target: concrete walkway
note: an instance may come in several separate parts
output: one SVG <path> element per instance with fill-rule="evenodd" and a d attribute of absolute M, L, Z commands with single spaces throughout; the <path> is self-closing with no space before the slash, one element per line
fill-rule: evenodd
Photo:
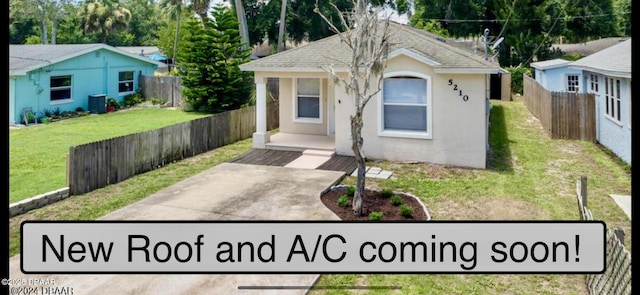
<path fill-rule="evenodd" d="M 105 216 L 100 220 L 340 220 L 320 202 L 320 193 L 329 187 L 339 182 L 345 174 L 341 172 L 318 170 L 304 170 L 280 167 L 229 163 L 223 163 Z M 10 279 L 55 279 L 55 285 L 47 287 L 71 287 L 74 295 L 94 294 L 305 294 L 308 290 L 299 286 L 312 286 L 319 275 L 52 275 L 48 276 L 36 275 L 24 275 L 20 270 L 20 255 L 10 258 Z M 289 288 L 266 290 L 248 290 L 245 286 L 284 286 Z"/>
<path fill-rule="evenodd" d="M 616 203 L 625 213 L 631 221 L 632 215 L 631 195 L 619 195 L 611 194 L 610 196 Z"/>

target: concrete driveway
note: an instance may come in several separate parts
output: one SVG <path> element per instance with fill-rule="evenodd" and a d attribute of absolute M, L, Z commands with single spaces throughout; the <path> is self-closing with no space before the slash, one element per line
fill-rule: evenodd
<path fill-rule="evenodd" d="M 224 163 L 158 192 L 144 199 L 104 216 L 101 220 L 339 220 L 336 216 L 322 204 L 319 197 L 321 192 L 340 181 L 344 172 L 264 166 L 229 163 Z M 92 294 L 305 294 L 319 275 L 52 275 L 48 276 L 23 274 L 20 269 L 20 255 L 10 258 L 10 279 L 55 279 L 55 285 L 49 285 L 44 287 L 73 288 L 73 295 Z M 286 288 L 265 290 L 238 289 L 239 286 L 282 286 Z"/>

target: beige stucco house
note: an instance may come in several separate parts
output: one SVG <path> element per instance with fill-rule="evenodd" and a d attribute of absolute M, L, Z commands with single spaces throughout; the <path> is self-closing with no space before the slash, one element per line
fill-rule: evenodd
<path fill-rule="evenodd" d="M 381 92 L 368 103 L 365 109 L 363 135 L 365 156 L 369 159 L 381 159 L 397 161 L 425 162 L 453 166 L 477 168 L 486 168 L 488 144 L 488 120 L 490 108 L 489 95 L 490 75 L 499 73 L 500 68 L 497 62 L 493 62 L 455 42 L 408 26 L 391 22 L 390 30 L 394 45 L 389 54 Z M 261 149 L 283 149 L 294 150 L 317 149 L 326 150 L 341 155 L 352 155 L 350 132 L 350 115 L 356 110 L 352 98 L 346 94 L 343 85 L 334 82 L 327 70 L 331 64 L 337 72 L 341 73 L 340 64 L 348 63 L 350 59 L 349 51 L 336 35 L 286 51 L 243 64 L 240 69 L 254 72 L 257 98 L 257 129 L 253 136 L 253 147 Z M 279 78 L 279 133 L 270 136 L 266 129 L 266 80 L 274 77 Z"/>

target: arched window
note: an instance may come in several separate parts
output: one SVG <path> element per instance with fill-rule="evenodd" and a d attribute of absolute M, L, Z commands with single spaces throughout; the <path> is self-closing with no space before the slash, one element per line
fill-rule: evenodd
<path fill-rule="evenodd" d="M 381 94 L 381 121 L 380 135 L 384 136 L 431 138 L 431 80 L 429 76 L 416 73 L 394 72 L 384 76 Z"/>

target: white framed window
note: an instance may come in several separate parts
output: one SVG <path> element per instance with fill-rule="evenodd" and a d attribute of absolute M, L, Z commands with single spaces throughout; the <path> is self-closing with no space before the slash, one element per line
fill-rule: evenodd
<path fill-rule="evenodd" d="M 50 76 L 50 101 L 55 104 L 56 103 L 62 103 L 67 102 L 72 100 L 72 75 L 65 75 L 63 76 Z"/>
<path fill-rule="evenodd" d="M 621 80 L 612 78 L 605 77 L 605 113 L 607 117 L 617 123 L 620 123 L 620 106 L 621 102 L 620 98 L 620 94 Z"/>
<path fill-rule="evenodd" d="M 590 76 L 590 85 L 589 90 L 591 93 L 598 94 L 599 85 L 598 84 L 598 75 L 596 74 L 591 73 Z"/>
<path fill-rule="evenodd" d="M 134 71 L 122 71 L 124 72 L 119 72 L 118 83 L 118 91 L 120 95 L 134 92 Z"/>
<path fill-rule="evenodd" d="M 567 92 L 579 92 L 579 77 L 580 76 L 571 74 L 566 76 L 567 86 Z"/>
<path fill-rule="evenodd" d="M 413 72 L 393 72 L 385 75 L 381 91 L 380 102 L 380 136 L 415 138 L 432 138 L 431 113 L 431 77 Z"/>
<path fill-rule="evenodd" d="M 297 78 L 295 84 L 293 109 L 294 121 L 304 123 L 322 123 L 322 110 L 321 87 L 321 78 Z"/>

